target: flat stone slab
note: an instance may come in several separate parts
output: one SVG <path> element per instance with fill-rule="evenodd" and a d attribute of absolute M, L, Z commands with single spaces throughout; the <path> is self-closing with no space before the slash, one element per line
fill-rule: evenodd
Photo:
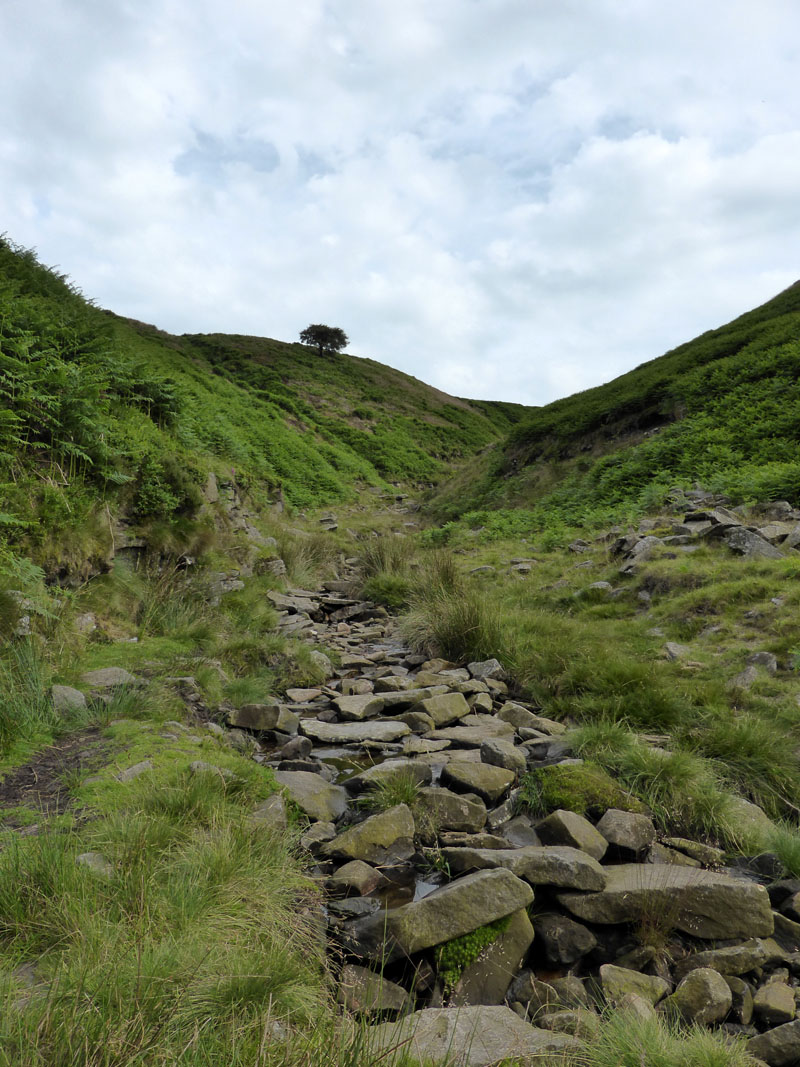
<path fill-rule="evenodd" d="M 323 847 L 323 855 L 346 860 L 360 860 L 373 865 L 379 865 L 396 862 L 410 858 L 415 852 L 414 841 L 415 826 L 412 813 L 404 803 L 368 818 L 344 831 Z"/>
<path fill-rule="evenodd" d="M 504 1062 L 531 1062 L 549 1053 L 558 1053 L 579 1048 L 579 1042 L 573 1037 L 536 1028 L 521 1019 L 509 1007 L 480 1005 L 417 1011 L 396 1023 L 387 1023 L 368 1028 L 366 1032 L 367 1046 L 374 1054 L 397 1047 L 410 1057 L 425 1063 L 447 1063 L 449 1067 L 486 1067 Z"/>
<path fill-rule="evenodd" d="M 348 695 L 336 697 L 333 702 L 341 718 L 350 721 L 358 722 L 376 717 L 383 709 L 384 701 L 382 696 L 369 693 L 367 694 Z"/>
<path fill-rule="evenodd" d="M 476 794 L 487 803 L 493 803 L 500 799 L 505 792 L 513 783 L 515 779 L 514 773 L 505 769 L 481 763 L 453 761 L 447 763 L 442 772 L 442 780 L 445 785 L 452 786 L 463 792 L 471 792 Z"/>
<path fill-rule="evenodd" d="M 355 744 L 366 741 L 383 742 L 394 742 L 408 735 L 412 732 L 407 724 L 393 720 L 375 720 L 367 722 L 332 723 L 322 722 L 315 719 L 306 719 L 300 723 L 300 732 L 316 741 L 334 744 Z"/>
<path fill-rule="evenodd" d="M 679 866 L 624 864 L 606 868 L 607 880 L 606 889 L 596 893 L 563 892 L 558 894 L 560 904 L 581 920 L 601 924 L 635 922 L 644 913 L 656 912 L 669 917 L 670 924 L 676 929 L 702 939 L 730 939 L 771 936 L 775 924 L 765 887 L 720 873 Z"/>
<path fill-rule="evenodd" d="M 448 848 L 442 849 L 442 856 L 453 871 L 458 872 L 503 867 L 533 885 L 547 885 L 591 891 L 599 891 L 605 888 L 607 880 L 606 869 L 590 856 L 580 850 L 564 846 L 527 846 L 514 849 Z"/>
<path fill-rule="evenodd" d="M 469 747 L 479 747 L 484 741 L 494 738 L 512 738 L 515 732 L 514 726 L 499 719 L 495 719 L 491 722 L 487 722 L 480 725 L 462 725 L 448 727 L 434 731 L 428 735 L 433 740 L 446 740 Z"/>
<path fill-rule="evenodd" d="M 290 797 L 309 818 L 324 822 L 331 822 L 343 814 L 347 806 L 347 794 L 344 788 L 330 784 L 318 774 L 306 771 L 275 771 L 275 779 L 288 793 Z"/>
<path fill-rule="evenodd" d="M 421 899 L 398 908 L 380 912 L 356 923 L 352 931 L 357 948 L 362 954 L 386 959 L 407 956 L 466 934 L 528 906 L 533 901 L 534 893 L 530 886 L 507 870 L 501 868 L 496 870 L 486 870 L 467 875 L 448 884 Z"/>
<path fill-rule="evenodd" d="M 418 760 L 398 758 L 386 760 L 355 775 L 345 780 L 342 784 L 350 793 L 360 793 L 390 781 L 395 778 L 407 778 L 422 786 L 429 785 L 432 779 L 432 772 L 429 765 Z"/>
<path fill-rule="evenodd" d="M 123 668 L 109 667 L 85 672 L 80 679 L 84 684 L 96 689 L 105 689 L 122 687 L 126 686 L 137 687 L 144 686 L 144 682 Z"/>

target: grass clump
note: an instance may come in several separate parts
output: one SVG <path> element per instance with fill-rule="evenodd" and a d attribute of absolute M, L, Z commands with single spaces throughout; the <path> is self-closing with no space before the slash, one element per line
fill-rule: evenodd
<path fill-rule="evenodd" d="M 382 812 L 404 803 L 414 814 L 419 802 L 421 785 L 416 775 L 408 768 L 401 767 L 393 773 L 373 784 L 359 800 L 359 805 L 373 812 Z"/>
<path fill-rule="evenodd" d="M 555 810 L 567 810 L 598 819 L 610 808 L 642 813 L 644 806 L 639 799 L 622 789 L 599 765 L 588 762 L 581 764 L 556 765 L 528 772 L 520 778 L 520 804 L 535 816 L 544 816 Z"/>
<path fill-rule="evenodd" d="M 744 1039 L 733 1039 L 729 1036 L 700 1027 L 686 1027 L 656 1018 L 643 1019 L 628 1012 L 620 1011 L 606 1017 L 596 1036 L 577 1053 L 566 1060 L 570 1067 L 678 1067 L 752 1067 L 753 1060 L 747 1054 Z"/>
<path fill-rule="evenodd" d="M 507 916 L 485 925 L 469 933 L 438 946 L 434 951 L 434 955 L 439 976 L 443 981 L 446 992 L 451 992 L 457 984 L 463 972 L 480 957 L 481 953 L 496 940 L 508 927 L 511 917 Z"/>

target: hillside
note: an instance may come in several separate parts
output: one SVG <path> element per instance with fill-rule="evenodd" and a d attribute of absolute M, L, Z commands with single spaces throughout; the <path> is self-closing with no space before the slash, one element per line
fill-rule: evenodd
<path fill-rule="evenodd" d="M 258 510 L 277 499 L 296 507 L 327 505 L 353 498 L 358 486 L 386 486 L 388 482 L 431 483 L 508 431 L 523 409 L 513 405 L 469 402 L 448 396 L 380 363 L 339 354 L 322 359 L 305 346 L 258 338 L 211 336 L 176 337 L 98 309 L 58 273 L 39 264 L 34 254 L 5 239 L 0 241 L 0 455 L 5 498 L 0 516 L 5 544 L 53 571 L 66 544 L 75 558 L 99 553 L 109 515 L 122 515 L 138 525 L 183 524 L 188 542 L 190 525 L 199 519 L 209 474 L 230 484 Z"/>
<path fill-rule="evenodd" d="M 599 387 L 578 393 L 527 413 L 512 430 L 504 446 L 483 458 L 480 474 L 446 488 L 434 503 L 439 518 L 454 518 L 468 510 L 526 508 L 531 530 L 560 522 L 569 526 L 636 516 L 659 504 L 670 487 L 689 488 L 695 482 L 730 496 L 734 502 L 782 498 L 800 502 L 800 463 L 797 449 L 800 438 L 800 283 L 796 283 L 767 303 Z"/>

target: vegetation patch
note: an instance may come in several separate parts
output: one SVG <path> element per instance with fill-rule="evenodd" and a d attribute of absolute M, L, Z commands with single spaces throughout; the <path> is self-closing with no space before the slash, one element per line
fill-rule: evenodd
<path fill-rule="evenodd" d="M 520 804 L 535 816 L 544 816 L 556 810 L 567 810 L 598 819 L 610 808 L 642 813 L 645 809 L 641 801 L 620 787 L 600 766 L 588 762 L 581 764 L 556 765 L 529 772 L 520 778 Z"/>
<path fill-rule="evenodd" d="M 507 916 L 480 927 L 476 930 L 438 946 L 434 951 L 438 973 L 444 984 L 446 992 L 452 991 L 457 984 L 464 970 L 476 961 L 484 950 L 497 940 L 500 935 L 508 928 L 511 916 Z"/>

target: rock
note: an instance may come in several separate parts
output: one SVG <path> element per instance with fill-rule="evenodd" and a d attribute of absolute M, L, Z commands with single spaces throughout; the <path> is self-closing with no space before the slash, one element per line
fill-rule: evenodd
<path fill-rule="evenodd" d="M 369 679 L 363 678 L 343 678 L 341 684 L 342 694 L 345 696 L 355 696 L 373 694 L 373 683 Z"/>
<path fill-rule="evenodd" d="M 475 747 L 479 748 L 484 741 L 493 738 L 501 737 L 510 738 L 514 733 L 514 727 L 493 717 L 471 715 L 460 725 L 446 728 L 435 731 L 431 736 L 437 739 L 449 740 L 459 745 Z M 480 718 L 484 720 L 478 724 L 472 721 Z"/>
<path fill-rule="evenodd" d="M 423 823 L 429 820 L 437 831 L 447 830 L 474 833 L 482 829 L 487 819 L 487 811 L 485 805 L 477 798 L 460 795 L 442 787 L 421 788 L 418 800 L 418 810 Z"/>
<path fill-rule="evenodd" d="M 741 797 L 731 796 L 727 802 L 728 816 L 732 825 L 736 826 L 738 838 L 743 842 L 747 842 L 746 847 L 760 847 L 764 839 L 774 835 L 775 826 L 761 807 Z"/>
<path fill-rule="evenodd" d="M 426 734 L 434 730 L 434 722 L 429 716 L 421 712 L 413 711 L 408 711 L 398 715 L 398 720 L 407 724 L 412 732 L 419 734 Z M 429 744 L 437 744 L 444 748 L 449 747 L 450 741 L 443 741 L 437 742 L 424 739 Z"/>
<path fill-rule="evenodd" d="M 504 838 L 488 833 L 469 833 L 454 831 L 443 831 L 438 834 L 440 846 L 448 848 L 495 849 L 507 849 L 507 843 Z"/>
<path fill-rule="evenodd" d="M 119 782 L 128 783 L 146 772 L 154 770 L 152 760 L 148 759 L 133 765 L 119 772 L 116 777 Z"/>
<path fill-rule="evenodd" d="M 592 894 L 558 893 L 558 902 L 579 919 L 600 924 L 635 922 L 644 914 L 661 913 L 668 917 L 671 926 L 695 937 L 706 939 L 732 939 L 767 936 L 772 933 L 774 923 L 766 890 L 760 885 L 720 873 L 675 866 L 624 864 L 606 868 L 607 884 L 604 890 Z"/>
<path fill-rule="evenodd" d="M 758 989 L 753 999 L 753 1009 L 756 1017 L 765 1027 L 774 1027 L 790 1022 L 795 1018 L 796 1008 L 794 990 L 782 982 L 771 982 Z"/>
<path fill-rule="evenodd" d="M 515 849 L 492 849 L 446 848 L 442 850 L 442 855 L 453 871 L 459 872 L 503 867 L 533 885 L 550 885 L 596 891 L 603 889 L 606 883 L 606 871 L 597 861 L 580 850 L 565 846 L 528 846 Z"/>
<path fill-rule="evenodd" d="M 485 740 L 480 747 L 480 756 L 483 763 L 507 769 L 516 775 L 524 772 L 526 768 L 526 757 L 524 751 L 516 747 L 512 741 L 499 738 Z"/>
<path fill-rule="evenodd" d="M 231 709 L 227 716 L 228 726 L 257 731 L 271 731 L 276 730 L 286 734 L 293 735 L 297 733 L 300 720 L 298 716 L 276 702 L 246 704 L 237 709 Z"/>
<path fill-rule="evenodd" d="M 207 774 L 226 781 L 232 781 L 235 777 L 232 771 L 201 760 L 196 760 L 189 763 L 189 770 L 192 775 L 196 775 Z"/>
<path fill-rule="evenodd" d="M 625 995 L 633 993 L 644 999 L 653 1006 L 663 999 L 670 991 L 670 985 L 663 979 L 610 964 L 600 966 L 599 976 L 604 995 L 611 1004 L 617 1004 Z"/>
<path fill-rule="evenodd" d="M 535 916 L 534 927 L 537 939 L 537 945 L 542 948 L 548 963 L 556 967 L 570 966 L 597 946 L 597 940 L 587 928 L 564 915 L 553 913 L 546 913 Z"/>
<path fill-rule="evenodd" d="M 749 654 L 746 661 L 748 665 L 760 666 L 764 667 L 767 672 L 771 674 L 777 673 L 778 665 L 776 655 L 765 651 L 759 651 Z"/>
<path fill-rule="evenodd" d="M 732 992 L 724 978 L 712 968 L 699 968 L 692 971 L 681 981 L 673 994 L 665 1000 L 665 1005 L 675 1009 L 684 1021 L 710 1025 L 723 1020 L 732 1006 Z"/>
<path fill-rule="evenodd" d="M 305 771 L 275 771 L 275 778 L 279 785 L 286 790 L 291 798 L 309 818 L 325 822 L 333 822 L 345 812 L 347 805 L 347 794 L 343 787 L 330 784 L 317 774 Z"/>
<path fill-rule="evenodd" d="M 313 746 L 311 740 L 304 736 L 295 736 L 279 749 L 272 754 L 272 758 L 281 760 L 306 759 L 310 757 Z"/>
<path fill-rule="evenodd" d="M 531 820 L 526 815 L 517 815 L 508 820 L 502 827 L 501 834 L 510 847 L 519 848 L 531 845 L 540 846 L 541 841 L 533 828 Z"/>
<path fill-rule="evenodd" d="M 142 687 L 145 683 L 123 668 L 115 667 L 109 667 L 85 672 L 81 678 L 82 682 L 94 689 L 111 689 L 123 687 Z"/>
<path fill-rule="evenodd" d="M 585 1041 L 591 1041 L 599 1036 L 601 1022 L 598 1016 L 592 1011 L 585 1008 L 579 1008 L 570 1010 L 563 1010 L 541 1014 L 537 1016 L 536 1021 L 539 1026 L 549 1030 L 572 1035 Z"/>
<path fill-rule="evenodd" d="M 444 727 L 463 718 L 469 714 L 471 710 L 465 698 L 461 693 L 450 692 L 430 697 L 420 702 L 411 709 L 412 712 L 420 712 L 430 717 L 436 728 Z"/>
<path fill-rule="evenodd" d="M 762 967 L 768 961 L 768 953 L 764 942 L 758 939 L 751 939 L 743 943 L 725 948 L 696 952 L 678 961 L 674 968 L 675 977 L 679 980 L 696 968 L 711 968 L 723 975 L 741 975 Z"/>
<path fill-rule="evenodd" d="M 724 851 L 706 844 L 682 838 L 672 837 L 663 839 L 663 845 L 683 853 L 689 857 L 706 866 L 719 865 L 724 861 L 725 855 Z"/>
<path fill-rule="evenodd" d="M 50 690 L 53 707 L 56 712 L 61 713 L 85 709 L 87 705 L 86 698 L 84 694 L 78 690 L 68 686 L 58 685 L 53 685 Z"/>
<path fill-rule="evenodd" d="M 384 882 L 384 876 L 372 866 L 360 860 L 352 860 L 341 867 L 331 876 L 327 880 L 327 887 L 334 894 L 348 895 L 352 892 L 362 896 L 370 893 Z"/>
<path fill-rule="evenodd" d="M 728 531 L 725 535 L 724 540 L 728 547 L 747 558 L 783 558 L 783 553 L 758 534 L 743 527 L 737 527 Z"/>
<path fill-rule="evenodd" d="M 490 659 L 485 661 L 474 662 L 467 665 L 467 668 L 472 678 L 483 681 L 490 679 L 503 681 L 507 677 L 506 672 L 497 659 Z"/>
<path fill-rule="evenodd" d="M 321 821 L 315 823 L 304 833 L 300 839 L 300 846 L 315 855 L 319 853 L 323 845 L 335 838 L 336 834 L 336 826 L 331 822 L 325 822 Z"/>
<path fill-rule="evenodd" d="M 598 861 L 603 858 L 608 847 L 608 843 L 589 821 L 579 814 L 559 808 L 537 824 L 536 831 L 542 841 L 546 844 L 570 846 L 582 850 Z"/>
<path fill-rule="evenodd" d="M 362 723 L 357 722 L 343 723 L 328 723 L 313 719 L 303 719 L 299 727 L 303 734 L 315 740 L 331 744 L 356 744 L 368 741 L 383 743 L 396 741 L 410 734 L 411 730 L 406 723 L 390 720 L 378 720 Z"/>
<path fill-rule="evenodd" d="M 727 688 L 732 690 L 736 689 L 743 690 L 749 690 L 758 678 L 758 673 L 755 666 L 750 665 L 727 681 Z"/>
<path fill-rule="evenodd" d="M 347 779 L 342 784 L 349 793 L 360 793 L 398 778 L 404 778 L 423 786 L 431 783 L 432 775 L 430 766 L 418 760 L 408 759 L 389 759 Z"/>
<path fill-rule="evenodd" d="M 483 950 L 477 960 L 464 969 L 450 997 L 450 1004 L 455 1005 L 484 1004 L 502 1004 L 512 978 L 519 968 L 534 938 L 534 929 L 525 910 L 521 909 L 512 915 L 508 926 L 492 943 Z"/>
<path fill-rule="evenodd" d="M 435 685 L 437 686 L 407 688 L 399 692 L 381 694 L 384 701 L 384 713 L 410 710 L 423 701 L 432 697 L 446 693 L 449 689 L 444 685 Z"/>
<path fill-rule="evenodd" d="M 746 1048 L 749 1055 L 765 1062 L 771 1067 L 795 1067 L 800 1061 L 800 1020 L 794 1020 L 750 1039 L 747 1043 Z"/>
<path fill-rule="evenodd" d="M 386 1023 L 366 1029 L 366 1043 L 372 1054 L 400 1047 L 404 1054 L 426 1063 L 448 1063 L 448 1067 L 483 1067 L 506 1061 L 540 1059 L 546 1054 L 570 1051 L 580 1047 L 576 1039 L 566 1035 L 535 1028 L 522 1020 L 510 1008 L 503 1006 L 469 1006 L 463 1007 L 419 1010 L 396 1023 Z"/>
<path fill-rule="evenodd" d="M 288 822 L 285 802 L 282 796 L 276 794 L 266 799 L 251 812 L 248 820 L 251 826 L 271 830 L 277 833 L 285 832 L 288 826 Z"/>
<path fill-rule="evenodd" d="M 321 652 L 312 649 L 309 655 L 311 660 L 318 671 L 322 674 L 325 679 L 332 677 L 334 673 L 332 664 L 328 656 Z"/>
<path fill-rule="evenodd" d="M 114 868 L 106 856 L 99 852 L 91 851 L 77 855 L 76 859 L 76 863 L 87 868 L 95 875 L 106 880 L 112 878 L 114 874 Z"/>
<path fill-rule="evenodd" d="M 384 704 L 383 696 L 368 693 L 363 694 L 339 696 L 333 700 L 341 719 L 357 722 L 376 717 L 382 711 Z"/>
<path fill-rule="evenodd" d="M 664 652 L 668 660 L 674 661 L 688 658 L 691 654 L 691 647 L 674 642 L 666 642 L 664 646 Z"/>
<path fill-rule="evenodd" d="M 739 977 L 728 975 L 723 976 L 731 991 L 732 995 L 731 1018 L 743 1025 L 749 1025 L 753 1017 L 753 997 L 749 985 Z"/>
<path fill-rule="evenodd" d="M 365 968 L 348 963 L 342 969 L 338 986 L 338 999 L 350 1011 L 360 1014 L 389 1012 L 401 1012 L 407 1007 L 409 999 L 407 992 L 401 987 L 378 974 Z"/>
<path fill-rule="evenodd" d="M 323 848 L 323 853 L 330 857 L 340 859 L 359 859 L 374 865 L 381 865 L 407 859 L 414 854 L 415 849 L 413 840 L 415 829 L 413 816 L 407 805 L 401 804 L 370 817 L 340 833 Z"/>
<path fill-rule="evenodd" d="M 513 783 L 515 778 L 514 773 L 503 768 L 480 764 L 452 761 L 447 764 L 442 772 L 442 781 L 447 785 L 451 785 L 464 792 L 475 793 L 487 803 L 496 803 Z"/>
<path fill-rule="evenodd" d="M 429 755 L 446 750 L 450 747 L 450 742 L 446 741 L 438 741 L 417 737 L 413 737 L 404 739 L 402 751 L 404 755 Z M 410 721 L 408 725 L 413 725 Z"/>
<path fill-rule="evenodd" d="M 379 955 L 388 954 L 386 958 L 411 955 L 422 950 L 467 934 L 489 923 L 527 907 L 533 901 L 533 889 L 506 869 L 481 871 L 459 878 L 415 902 L 371 916 L 354 924 L 353 934 L 363 953 Z"/>
<path fill-rule="evenodd" d="M 626 1013 L 643 1022 L 647 1022 L 656 1018 L 656 1013 L 653 1006 L 648 1000 L 636 993 L 626 993 L 617 1001 L 616 1006 L 617 1013 Z"/>
<path fill-rule="evenodd" d="M 640 854 L 655 841 L 656 833 L 652 820 L 646 816 L 616 809 L 609 809 L 597 824 L 596 829 L 609 843 L 623 853 L 634 857 Z"/>

